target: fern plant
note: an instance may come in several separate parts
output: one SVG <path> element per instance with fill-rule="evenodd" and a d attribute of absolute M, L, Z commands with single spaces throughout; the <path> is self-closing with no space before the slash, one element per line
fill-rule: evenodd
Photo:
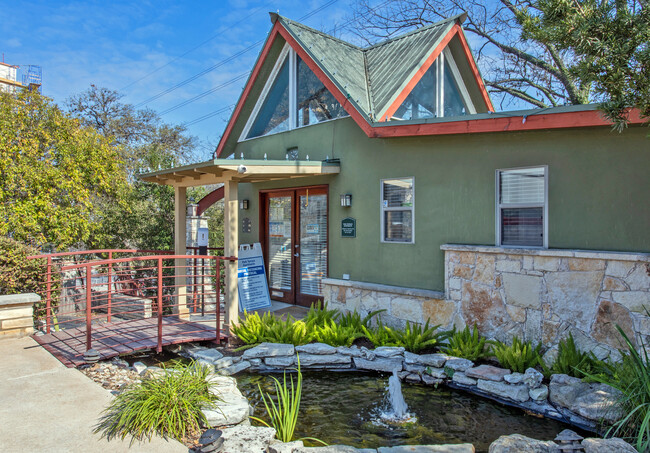
<path fill-rule="evenodd" d="M 261 316 L 256 312 L 250 313 L 244 312 L 244 317 L 239 319 L 239 323 L 232 326 L 231 329 L 232 333 L 236 336 L 243 342 L 249 345 L 259 344 L 260 342 L 265 341 L 263 338 L 267 337 L 269 330 L 279 322 L 279 319 L 277 318 L 269 312 L 265 313 Z"/>
<path fill-rule="evenodd" d="M 450 333 L 447 331 L 438 331 L 441 325 L 429 326 L 429 320 L 423 326 L 417 323 L 413 323 L 407 322 L 405 329 L 393 329 L 385 327 L 392 341 L 393 345 L 398 346 L 402 346 L 408 351 L 414 353 L 418 353 L 426 349 L 431 348 L 437 345 L 442 341 L 448 338 Z"/>
<path fill-rule="evenodd" d="M 327 308 L 327 303 L 323 304 L 320 300 L 315 303 L 312 303 L 309 312 L 303 321 L 311 328 L 327 325 L 331 321 L 336 321 L 340 315 L 339 311 L 335 309 L 331 310 Z"/>
<path fill-rule="evenodd" d="M 355 329 L 358 333 L 363 333 L 362 327 L 370 328 L 371 322 L 374 317 L 379 315 L 386 310 L 384 309 L 380 310 L 372 311 L 362 318 L 360 313 L 358 313 L 355 308 L 354 312 L 349 312 L 340 315 L 338 319 L 338 323 L 343 327 L 350 327 Z"/>
<path fill-rule="evenodd" d="M 394 341 L 386 327 L 383 323 L 379 316 L 376 327 L 362 326 L 363 336 L 367 338 L 375 347 L 390 346 L 394 346 Z"/>
<path fill-rule="evenodd" d="M 343 346 L 350 347 L 355 340 L 363 335 L 362 331 L 353 326 L 344 326 L 343 324 L 339 324 L 332 320 L 328 324 L 316 328 L 313 337 L 316 341 L 327 344 L 331 346 Z"/>
<path fill-rule="evenodd" d="M 541 342 L 534 348 L 530 342 L 525 342 L 514 336 L 511 345 L 507 345 L 499 341 L 494 341 L 494 355 L 502 366 L 515 372 L 524 373 L 527 368 L 533 368 L 542 364 L 541 349 Z"/>
<path fill-rule="evenodd" d="M 440 348 L 445 352 L 451 356 L 460 357 L 474 361 L 491 356 L 490 346 L 485 337 L 480 335 L 475 324 L 471 332 L 467 325 L 463 330 L 458 331 L 454 328 L 449 336 L 448 343 Z"/>
<path fill-rule="evenodd" d="M 566 339 L 559 342 L 558 349 L 558 355 L 551 367 L 544 369 L 546 375 L 557 374 L 565 374 L 579 378 L 583 378 L 597 374 L 604 368 L 605 364 L 596 357 L 591 351 L 587 353 L 579 350 L 571 333 Z"/>
<path fill-rule="evenodd" d="M 266 342 L 292 344 L 296 346 L 308 343 L 312 340 L 313 332 L 304 321 L 298 321 L 289 314 L 284 322 L 276 318 L 276 322 L 272 325 L 268 326 L 261 340 Z"/>

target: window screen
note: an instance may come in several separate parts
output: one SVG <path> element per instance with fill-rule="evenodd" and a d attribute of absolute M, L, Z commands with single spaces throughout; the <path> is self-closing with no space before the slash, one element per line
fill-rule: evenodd
<path fill-rule="evenodd" d="M 498 172 L 498 189 L 499 231 L 500 245 L 545 247 L 545 191 L 545 167 L 504 170 Z"/>
<path fill-rule="evenodd" d="M 412 243 L 414 239 L 413 236 L 413 219 L 414 201 L 413 178 L 403 178 L 399 179 L 389 179 L 382 181 L 382 240 L 385 242 L 397 242 Z"/>

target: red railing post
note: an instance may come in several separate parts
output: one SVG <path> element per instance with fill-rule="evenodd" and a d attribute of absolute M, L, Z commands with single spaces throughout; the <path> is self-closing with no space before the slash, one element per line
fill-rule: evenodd
<path fill-rule="evenodd" d="M 92 348 L 91 329 L 91 310 L 92 306 L 91 295 L 91 266 L 89 263 L 86 267 L 86 337 L 87 351 Z"/>
<path fill-rule="evenodd" d="M 111 318 L 112 296 L 111 292 L 112 288 L 112 262 L 113 256 L 113 252 L 109 250 L 108 255 L 109 262 L 108 265 L 108 283 L 107 306 L 107 322 L 111 322 Z"/>
<path fill-rule="evenodd" d="M 158 327 L 158 334 L 157 351 L 158 353 L 162 352 L 162 326 L 163 304 L 162 290 L 163 286 L 162 276 L 163 272 L 162 262 L 162 258 L 158 256 L 157 261 L 158 261 L 157 268 L 158 275 L 157 278 L 157 285 L 158 289 L 157 296 Z"/>
<path fill-rule="evenodd" d="M 50 335 L 51 327 L 51 276 L 52 278 L 51 271 L 52 260 L 51 256 L 47 256 L 47 272 L 46 295 L 46 333 Z"/>
<path fill-rule="evenodd" d="M 220 265 L 221 259 L 217 257 L 216 260 L 216 293 L 216 340 L 218 344 L 221 340 L 220 325 L 220 314 L 221 316 L 220 309 Z"/>

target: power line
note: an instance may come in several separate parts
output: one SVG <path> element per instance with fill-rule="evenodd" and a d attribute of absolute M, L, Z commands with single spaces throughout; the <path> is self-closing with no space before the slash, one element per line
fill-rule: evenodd
<path fill-rule="evenodd" d="M 128 88 L 147 78 L 197 49 L 203 46 L 218 37 L 222 35 L 225 31 L 229 30 L 250 18 L 264 8 L 265 8 L 268 3 L 266 3 L 254 10 L 243 18 L 220 31 L 216 34 L 197 45 L 180 55 L 172 59 L 166 63 L 156 68 L 143 76 L 119 89 L 120 92 Z"/>
<path fill-rule="evenodd" d="M 195 101 L 215 92 L 242 79 L 246 77 L 250 74 L 250 71 L 247 71 L 209 90 L 203 92 L 187 100 L 182 102 L 159 113 L 159 115 L 164 115 L 180 108 Z"/>
<path fill-rule="evenodd" d="M 193 125 L 197 123 L 212 117 L 225 112 L 233 108 L 236 104 L 231 104 L 231 105 L 209 113 L 193 120 L 187 123 L 183 124 L 188 127 Z"/>
<path fill-rule="evenodd" d="M 136 109 L 171 92 L 193 81 L 235 59 L 251 50 L 264 42 L 264 38 L 256 42 L 244 49 L 194 75 L 159 93 L 135 105 Z M 326 8 L 337 2 L 339 0 L 329 0 L 329 1 L 298 19 L 298 21 L 302 21 L 311 17 Z"/>

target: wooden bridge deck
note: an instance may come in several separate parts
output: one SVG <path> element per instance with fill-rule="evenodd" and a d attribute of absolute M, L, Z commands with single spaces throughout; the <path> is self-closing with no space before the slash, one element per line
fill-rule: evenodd
<path fill-rule="evenodd" d="M 108 323 L 92 326 L 91 336 L 92 340 L 92 348 L 98 352 L 101 360 L 145 349 L 153 349 L 157 348 L 158 326 L 158 318 L 150 318 Z M 75 367 L 85 364 L 83 356 L 86 351 L 86 326 L 57 331 L 53 331 L 49 334 L 41 335 L 35 335 L 33 338 L 67 367 Z M 164 317 L 162 321 L 163 327 L 162 344 L 167 345 L 198 341 L 205 341 L 216 340 L 216 329 L 214 325 L 210 326 L 195 322 L 180 320 L 176 317 Z M 222 333 L 221 339 L 227 339 Z"/>

